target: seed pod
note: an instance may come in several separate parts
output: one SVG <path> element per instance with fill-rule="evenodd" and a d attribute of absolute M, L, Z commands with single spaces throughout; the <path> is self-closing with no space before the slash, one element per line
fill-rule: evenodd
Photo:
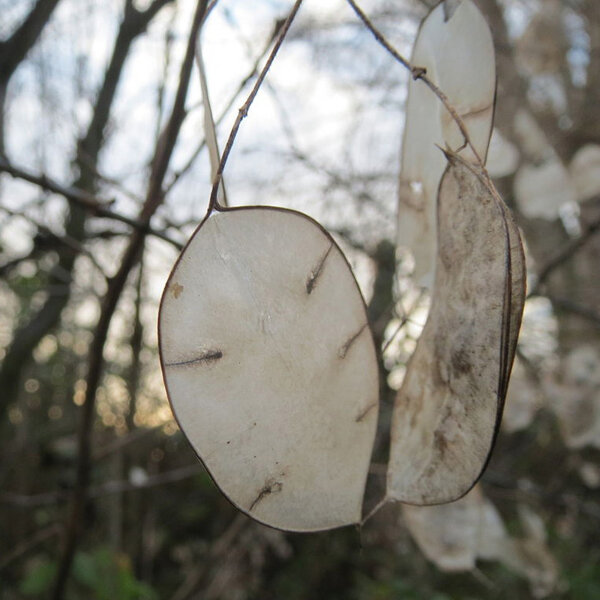
<path fill-rule="evenodd" d="M 390 460 L 388 470 L 388 498 L 416 504 L 433 504 L 451 501 L 465 494 L 478 479 L 489 457 L 499 425 L 519 330 L 524 301 L 524 259 L 518 230 L 504 204 L 482 174 L 455 155 L 451 155 L 440 187 L 438 209 L 438 249 L 435 284 L 429 317 L 409 363 L 405 379 L 396 399 L 392 421 Z"/>
<path fill-rule="evenodd" d="M 240 510 L 263 523 L 286 530 L 309 531 L 326 529 L 359 522 L 378 415 L 378 371 L 375 352 L 362 297 L 345 257 L 330 235 L 307 216 L 293 211 L 262 207 L 247 207 L 214 214 L 200 226 L 177 261 L 163 294 L 159 323 L 161 363 L 169 398 L 180 426 L 219 487 Z"/>
<path fill-rule="evenodd" d="M 494 49 L 491 34 L 484 18 L 471 0 L 464 0 L 446 12 L 446 3 L 440 3 L 423 21 L 416 39 L 411 60 L 412 66 L 425 69 L 427 75 L 446 95 L 450 104 L 458 113 L 481 160 L 485 161 L 492 129 L 496 81 Z M 452 117 L 440 100 L 423 82 L 417 79 L 409 81 L 405 128 L 403 137 L 398 216 L 398 248 L 409 248 L 415 259 L 415 278 L 420 285 L 431 287 L 434 276 L 436 249 L 436 201 L 439 185 L 446 163 L 437 146 L 458 151 L 464 159 L 473 160 L 473 155 Z"/>

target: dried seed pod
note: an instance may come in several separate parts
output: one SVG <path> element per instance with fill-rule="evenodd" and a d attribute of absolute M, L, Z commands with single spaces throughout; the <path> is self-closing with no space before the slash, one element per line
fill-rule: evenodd
<path fill-rule="evenodd" d="M 427 75 L 444 93 L 463 121 L 471 141 L 481 160 L 485 161 L 491 134 L 495 99 L 495 61 L 492 37 L 485 20 L 471 0 L 463 0 L 448 9 L 445 3 L 440 3 L 423 21 L 414 46 L 411 63 L 416 67 L 425 69 Z M 440 181 L 446 165 L 444 158 L 436 146 L 447 147 L 460 152 L 464 159 L 473 160 L 474 156 L 450 114 L 436 95 L 421 80 L 409 81 L 405 128 L 403 137 L 398 216 L 398 247 L 408 247 L 415 258 L 415 278 L 420 285 L 430 287 L 434 277 L 436 249 L 436 199 Z"/>
<path fill-rule="evenodd" d="M 428 319 L 407 369 L 406 376 L 395 403 L 392 424 L 390 460 L 388 470 L 388 498 L 416 504 L 434 504 L 453 500 L 465 494 L 479 478 L 491 451 L 500 420 L 521 321 L 524 299 L 524 259 L 518 230 L 505 206 L 482 173 L 453 154 L 440 186 L 438 205 L 438 252 L 432 304 Z"/>
<path fill-rule="evenodd" d="M 240 510 L 266 524 L 286 530 L 309 531 L 326 529 L 359 522 L 378 415 L 378 371 L 374 346 L 362 297 L 345 257 L 332 238 L 310 218 L 294 211 L 262 207 L 247 207 L 215 214 L 206 220 L 195 233 L 173 269 L 162 298 L 159 322 L 160 350 L 163 373 L 170 401 L 180 426 L 219 487 Z"/>
<path fill-rule="evenodd" d="M 442 571 L 451 572 L 469 571 L 475 568 L 478 557 L 495 558 L 509 542 L 505 528 L 500 516 L 493 505 L 482 493 L 477 485 L 465 496 L 458 501 L 453 503 L 430 507 L 402 505 L 402 515 L 405 523 L 413 538 L 425 556 Z"/>

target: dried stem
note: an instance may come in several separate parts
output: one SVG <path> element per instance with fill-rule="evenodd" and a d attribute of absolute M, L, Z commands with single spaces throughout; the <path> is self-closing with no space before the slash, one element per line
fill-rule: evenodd
<path fill-rule="evenodd" d="M 24 180 L 45 190 L 59 195 L 91 212 L 96 216 L 121 222 L 135 229 L 144 231 L 169 243 L 179 249 L 183 246 L 164 233 L 153 229 L 146 223 L 120 214 L 106 207 L 114 202 L 114 200 L 102 201 L 84 190 L 71 186 L 66 186 L 43 174 L 37 174 L 24 168 L 16 166 L 4 158 L 0 156 L 0 172 L 5 172 L 15 178 Z"/>
<path fill-rule="evenodd" d="M 240 513 L 234 519 L 227 528 L 211 545 L 208 557 L 208 560 L 204 560 L 201 568 L 195 570 L 191 570 L 188 576 L 170 599 L 171 600 L 184 600 L 190 596 L 202 581 L 208 572 L 210 565 L 216 563 L 220 560 L 223 561 L 233 545 L 234 541 L 249 521 L 246 516 Z"/>
<path fill-rule="evenodd" d="M 63 245 L 78 253 L 86 256 L 92 263 L 102 277 L 107 281 L 108 277 L 102 266 L 97 260 L 93 253 L 86 249 L 80 241 L 67 234 L 61 235 L 55 233 L 45 225 L 23 212 L 18 212 L 0 205 L 0 211 L 1 211 L 12 217 L 24 219 L 37 229 L 38 235 L 41 234 L 50 246 L 57 245 Z M 12 261 L 6 265 L 0 266 L 0 273 L 4 272 L 7 268 L 10 268 Z M 27 256 L 17 259 L 17 264 L 30 257 L 28 254 Z M 68 278 L 69 283 L 72 280 Z"/>
<path fill-rule="evenodd" d="M 361 521 L 360 524 L 361 528 L 369 520 L 382 508 L 388 503 L 390 499 L 386 495 L 377 503 Z"/>
<path fill-rule="evenodd" d="M 550 294 L 545 296 L 552 304 L 555 309 L 576 315 L 592 323 L 596 328 L 600 328 L 600 313 L 590 307 L 579 304 L 570 299 Z"/>
<path fill-rule="evenodd" d="M 214 118 L 208 89 L 208 85 L 202 52 L 201 42 L 199 39 L 196 48 L 196 61 L 200 77 L 200 83 L 202 94 L 204 111 L 204 126 L 205 140 L 208 150 L 210 165 L 211 179 L 211 183 L 214 183 L 215 177 L 220 161 L 220 155 L 217 136 L 215 119 Z M 221 178 L 219 205 L 228 206 L 227 196 L 226 192 L 224 179 Z"/>
<path fill-rule="evenodd" d="M 281 23 L 275 44 L 249 95 L 245 102 L 239 110 L 237 117 L 229 136 L 225 147 L 214 179 L 208 208 L 205 220 L 209 216 L 214 209 L 222 211 L 224 207 L 220 206 L 217 199 L 221 180 L 223 175 L 224 168 L 238 133 L 242 120 L 247 116 L 249 109 L 255 98 L 278 52 L 303 0 L 296 0 L 292 9 L 285 20 Z"/>
<path fill-rule="evenodd" d="M 152 488 L 183 481 L 202 473 L 203 469 L 199 462 L 195 463 L 151 476 L 142 483 L 133 483 L 127 480 L 111 480 L 88 488 L 88 498 L 95 498 Z M 27 509 L 64 503 L 68 498 L 68 491 L 53 491 L 29 495 L 6 492 L 0 494 L 0 505 L 7 505 L 13 507 Z"/>
<path fill-rule="evenodd" d="M 538 295 L 541 287 L 546 281 L 553 271 L 569 259 L 588 243 L 591 239 L 600 229 L 600 218 L 590 223 L 580 236 L 569 242 L 552 257 L 540 268 L 537 281 L 529 296 L 533 296 Z"/>
<path fill-rule="evenodd" d="M 281 26 L 280 22 L 278 21 L 269 40 L 260 54 L 254 61 L 250 70 L 238 86 L 223 109 L 215 124 L 218 126 L 229 112 L 237 98 L 248 84 L 258 73 L 259 66 L 271 45 L 276 38 Z M 206 145 L 206 139 L 203 139 L 198 145 L 183 167 L 174 173 L 171 180 L 165 187 L 165 193 L 169 193 L 184 174 L 188 172 L 199 155 Z"/>

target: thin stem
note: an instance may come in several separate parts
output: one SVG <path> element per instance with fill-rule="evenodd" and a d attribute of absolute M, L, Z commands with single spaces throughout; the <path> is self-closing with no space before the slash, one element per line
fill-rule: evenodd
<path fill-rule="evenodd" d="M 239 110 L 236 120 L 232 128 L 221 158 L 213 183 L 209 204 L 205 218 L 205 221 L 213 210 L 222 210 L 225 208 L 218 204 L 218 192 L 223 174 L 224 168 L 232 148 L 240 127 L 242 120 L 247 116 L 249 109 L 255 98 L 278 52 L 303 0 L 296 0 L 292 9 L 285 20 L 282 23 L 274 46 L 249 95 L 245 102 Z"/>
<path fill-rule="evenodd" d="M 202 52 L 201 41 L 199 38 L 196 45 L 196 62 L 200 77 L 200 83 L 202 94 L 204 109 L 204 125 L 205 141 L 209 151 L 209 158 L 211 174 L 211 182 L 214 182 L 215 175 L 220 162 L 220 156 L 215 121 L 211 105 L 206 74 Z M 220 190 L 221 196 L 219 203 L 226 207 L 228 205 L 224 179 L 221 178 Z"/>
<path fill-rule="evenodd" d="M 278 21 L 268 41 L 258 57 L 256 57 L 250 70 L 241 82 L 226 104 L 216 122 L 216 126 L 220 125 L 225 117 L 229 112 L 238 97 L 249 83 L 258 73 L 259 66 L 274 40 L 275 40 L 280 29 L 280 22 Z M 181 178 L 184 175 L 189 171 L 197 158 L 206 145 L 206 139 L 203 139 L 198 145 L 183 167 L 174 173 L 170 181 L 165 188 L 165 194 L 168 194 Z M 194 106 L 188 113 L 198 107 Z M 194 226 L 197 222 L 193 220 Z"/>
<path fill-rule="evenodd" d="M 53 232 L 52 230 L 24 212 L 20 212 L 14 211 L 4 206 L 0 206 L 0 210 L 10 216 L 23 219 L 37 228 L 38 233 L 44 235 L 52 247 L 54 241 L 54 243 L 66 246 L 79 254 L 85 255 L 92 263 L 104 280 L 108 280 L 108 276 L 92 252 L 86 249 L 82 243 L 68 234 L 62 236 Z M 0 266 L 0 273 L 6 269 L 6 265 Z M 19 262 L 25 259 L 19 258 Z M 72 279 L 69 277 L 68 282 Z M 24 258 L 28 258 L 30 255 Z"/>
<path fill-rule="evenodd" d="M 88 498 L 99 498 L 104 496 L 153 488 L 186 480 L 202 473 L 203 469 L 199 463 L 195 463 L 164 472 L 147 478 L 143 483 L 133 483 L 128 480 L 111 480 L 88 488 Z M 16 508 L 30 509 L 65 503 L 68 499 L 68 491 L 51 491 L 30 495 L 8 492 L 0 493 L 0 504 Z"/>
<path fill-rule="evenodd" d="M 0 157 L 0 173 L 5 172 L 14 178 L 26 181 L 46 191 L 57 194 L 89 211 L 96 216 L 121 222 L 135 229 L 146 232 L 167 242 L 181 250 L 182 245 L 164 233 L 153 229 L 146 223 L 118 213 L 108 208 L 115 200 L 102 201 L 86 191 L 76 187 L 64 185 L 44 174 L 38 174 L 13 164 L 4 157 Z"/>
<path fill-rule="evenodd" d="M 382 347 L 381 352 L 384 355 L 399 333 L 407 323 L 419 324 L 409 317 L 414 312 L 421 302 L 424 296 L 426 291 L 425 289 L 421 289 L 412 306 L 407 311 L 402 308 L 403 314 L 399 317 L 401 321 L 391 336 Z"/>
<path fill-rule="evenodd" d="M 573 256 L 592 239 L 594 235 L 600 231 L 600 217 L 589 224 L 579 237 L 569 242 L 544 264 L 540 268 L 537 281 L 529 296 L 534 296 L 539 295 L 539 291 L 553 271 L 559 267 Z"/>
<path fill-rule="evenodd" d="M 384 506 L 388 503 L 389 499 L 386 494 L 369 512 L 361 521 L 360 524 L 361 528 L 369 520 Z"/>
<path fill-rule="evenodd" d="M 30 538 L 22 542 L 0 560 L 0 571 L 4 569 L 13 562 L 21 557 L 34 548 L 57 535 L 61 532 L 61 526 L 59 523 L 55 523 L 47 527 L 38 531 Z"/>

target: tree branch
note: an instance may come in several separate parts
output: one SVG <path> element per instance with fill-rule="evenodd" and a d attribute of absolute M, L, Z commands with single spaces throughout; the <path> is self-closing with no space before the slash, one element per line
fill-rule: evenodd
<path fill-rule="evenodd" d="M 69 576 L 76 548 L 80 535 L 85 504 L 88 494 L 91 466 L 91 432 L 94 419 L 96 394 L 101 378 L 104 364 L 103 353 L 110 324 L 118 302 L 131 270 L 139 258 L 145 237 L 145 232 L 136 229 L 124 254 L 118 271 L 110 283 L 102 303 L 101 312 L 89 353 L 88 373 L 86 379 L 86 392 L 78 432 L 78 455 L 75 486 L 72 495 L 65 533 L 64 545 L 52 598 L 59 600 L 63 597 L 66 583 Z M 162 185 L 182 123 L 185 117 L 185 103 L 193 64 L 195 44 L 208 4 L 208 0 L 198 0 L 189 37 L 185 55 L 181 68 L 178 87 L 172 111 L 164 132 L 161 136 L 155 152 L 146 199 L 138 218 L 147 225 L 164 198 Z"/>
<path fill-rule="evenodd" d="M 552 257 L 540 268 L 537 281 L 529 296 L 538 295 L 540 288 L 555 269 L 571 258 L 574 254 L 585 246 L 600 229 L 600 217 L 588 225 L 579 237 L 568 243 Z"/>
<path fill-rule="evenodd" d="M 552 304 L 554 308 L 560 310 L 577 315 L 593 324 L 598 328 L 600 328 L 600 313 L 589 307 L 581 305 L 567 298 L 556 296 L 551 294 L 545 296 Z"/>
<path fill-rule="evenodd" d="M 120 480 L 108 481 L 89 488 L 88 493 L 88 498 L 97 498 L 109 495 L 148 489 L 174 483 L 188 479 L 203 472 L 203 467 L 196 461 L 194 464 L 181 467 L 152 476 L 140 483 L 133 483 L 128 480 Z M 26 509 L 52 505 L 63 503 L 69 499 L 68 491 L 53 491 L 30 495 L 7 492 L 0 493 L 0 504 Z"/>
<path fill-rule="evenodd" d="M 5 136 L 4 119 L 8 85 L 12 75 L 36 42 L 60 0 L 38 0 L 26 18 L 9 39 L 0 43 L 0 156 L 5 154 L 4 140 Z"/>
<path fill-rule="evenodd" d="M 138 229 L 169 243 L 179 250 L 183 247 L 181 243 L 173 239 L 165 233 L 151 228 L 148 224 L 136 219 L 131 218 L 113 211 L 107 207 L 115 200 L 102 201 L 84 190 L 73 186 L 65 186 L 43 174 L 37 174 L 22 167 L 17 167 L 6 159 L 0 156 L 0 172 L 5 172 L 15 178 L 23 180 L 35 185 L 46 191 L 60 195 L 90 212 L 96 216 L 121 222 L 133 228 Z"/>
<path fill-rule="evenodd" d="M 62 245 L 80 254 L 85 255 L 92 263 L 105 280 L 109 279 L 104 270 L 97 260 L 95 256 L 85 248 L 81 242 L 72 238 L 68 235 L 60 235 L 55 233 L 45 225 L 26 215 L 0 206 L 0 210 L 14 217 L 18 217 L 23 218 L 36 227 L 37 232 L 33 242 L 50 249 L 59 249 Z M 5 265 L 0 266 L 0 273 L 11 267 L 12 261 Z M 17 263 L 27 259 L 28 256 L 17 258 Z M 70 275 L 65 281 L 70 282 Z"/>
<path fill-rule="evenodd" d="M 9 553 L 0 560 L 0 570 L 4 569 L 10 564 L 40 544 L 52 538 L 60 533 L 61 529 L 60 524 L 56 523 L 38 531 L 30 538 L 22 542 Z"/>
<path fill-rule="evenodd" d="M 33 8 L 23 22 L 7 41 L 3 42 L 0 46 L 0 55 L 3 57 L 0 60 L 0 81 L 7 82 L 29 51 L 35 44 L 39 37 L 43 29 L 60 1 L 61 0 L 38 0 Z"/>
<path fill-rule="evenodd" d="M 238 87 L 222 110 L 220 115 L 216 121 L 216 125 L 220 125 L 224 118 L 226 117 L 237 98 L 252 79 L 257 75 L 260 62 L 261 62 L 275 38 L 280 28 L 280 23 L 274 29 L 271 37 L 261 53 L 255 60 L 248 74 L 240 83 Z M 165 188 L 165 193 L 169 193 L 183 175 L 189 170 L 200 153 L 206 146 L 206 139 L 203 139 L 198 145 L 187 161 L 184 166 L 174 173 L 170 181 Z"/>
<path fill-rule="evenodd" d="M 206 219 L 214 209 L 219 208 L 217 200 L 218 192 L 223 174 L 224 168 L 234 143 L 242 121 L 247 115 L 250 107 L 254 100 L 277 54 L 303 0 L 296 0 L 290 12 L 284 21 L 280 22 L 280 27 L 277 36 L 277 40 L 248 97 L 242 107 L 238 110 L 238 114 L 230 133 L 214 178 Z"/>
<path fill-rule="evenodd" d="M 155 11 L 172 0 L 156 0 L 147 11 L 142 13 L 134 9 L 132 1 L 128 3 L 116 37 L 111 57 L 96 99 L 91 121 L 84 137 L 79 141 L 77 151 L 77 163 L 80 173 L 73 187 L 91 194 L 95 192 L 97 178 L 95 174 L 97 161 L 105 140 L 105 130 L 116 94 L 117 87 L 133 42 L 146 28 Z M 23 369 L 40 339 L 55 327 L 70 299 L 70 287 L 66 287 L 66 293 L 60 295 L 48 294 L 45 302 L 29 321 L 17 329 L 0 368 L 0 388 L 2 392 L 0 399 L 0 413 L 9 401 L 17 395 Z M 72 239 L 80 241 L 85 237 L 86 211 L 81 205 L 74 202 L 70 207 L 65 227 L 66 233 Z M 71 248 L 63 247 L 59 252 L 58 262 L 51 274 L 48 286 L 54 286 L 66 273 L 70 276 L 74 268 L 78 253 Z M 143 223 L 146 228 L 150 223 Z"/>

